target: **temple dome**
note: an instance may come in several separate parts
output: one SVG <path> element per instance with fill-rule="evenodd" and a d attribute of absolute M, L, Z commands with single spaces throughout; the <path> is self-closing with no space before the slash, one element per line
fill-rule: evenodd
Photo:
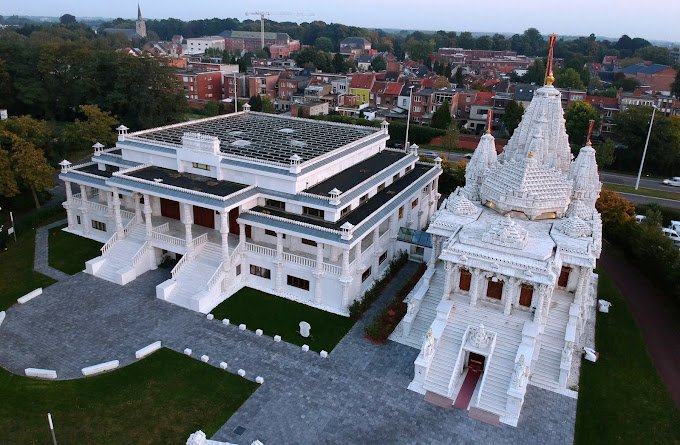
<path fill-rule="evenodd" d="M 590 236 L 592 233 L 592 228 L 587 222 L 577 216 L 569 216 L 560 220 L 556 224 L 556 229 L 560 232 L 572 238 L 582 238 Z"/>
<path fill-rule="evenodd" d="M 595 151 L 592 146 L 586 145 L 580 149 L 579 154 L 571 166 L 569 173 L 569 177 L 574 183 L 574 198 L 579 199 L 584 199 L 597 200 L 601 189 L 601 184 L 599 178 L 597 163 L 596 162 Z"/>
<path fill-rule="evenodd" d="M 477 210 L 473 203 L 461 193 L 459 192 L 450 197 L 447 202 L 445 208 L 449 211 L 456 215 L 461 216 L 469 216 L 475 214 Z"/>
<path fill-rule="evenodd" d="M 463 194 L 469 199 L 475 201 L 480 201 L 479 189 L 484 178 L 490 169 L 497 165 L 498 161 L 494 137 L 489 133 L 487 133 L 480 138 L 479 143 L 467 165 L 465 174 L 466 184 L 463 190 Z"/>

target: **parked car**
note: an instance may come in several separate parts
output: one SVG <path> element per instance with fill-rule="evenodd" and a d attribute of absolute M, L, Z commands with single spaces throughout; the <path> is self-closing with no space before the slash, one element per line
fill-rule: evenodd
<path fill-rule="evenodd" d="M 680 177 L 674 177 L 672 178 L 663 180 L 663 184 L 666 185 L 678 187 L 680 187 Z"/>
<path fill-rule="evenodd" d="M 662 228 L 662 231 L 663 235 L 670 239 L 671 239 L 676 246 L 680 246 L 680 236 L 675 230 L 668 228 Z"/>
<path fill-rule="evenodd" d="M 470 152 L 469 154 L 465 154 L 464 157 L 466 159 L 470 160 L 472 158 L 472 154 Z"/>
<path fill-rule="evenodd" d="M 638 223 L 638 224 L 643 222 L 646 218 L 646 216 L 644 215 L 635 215 L 635 222 Z"/>
<path fill-rule="evenodd" d="M 676 233 L 680 234 L 680 221 L 671 220 L 670 223 L 669 228 L 676 231 Z"/>
<path fill-rule="evenodd" d="M 420 155 L 429 158 L 434 159 L 439 156 L 437 152 L 429 151 L 422 151 L 421 150 Z"/>

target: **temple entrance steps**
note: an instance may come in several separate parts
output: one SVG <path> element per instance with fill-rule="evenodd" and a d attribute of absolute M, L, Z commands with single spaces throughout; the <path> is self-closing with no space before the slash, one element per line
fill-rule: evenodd
<path fill-rule="evenodd" d="M 536 386 L 553 391 L 562 389 L 559 384 L 560 368 L 562 353 L 565 343 L 565 334 L 566 328 L 569 318 L 569 310 L 573 297 L 568 293 L 564 291 L 555 290 L 550 306 L 546 323 L 543 334 L 540 337 L 540 348 L 537 356 L 531 366 L 531 373 L 530 382 Z"/>
<path fill-rule="evenodd" d="M 201 246 L 199 251 L 193 253 L 191 258 L 187 258 L 186 262 L 178 271 L 174 277 L 157 286 L 157 297 L 178 305 L 195 311 L 204 312 L 211 308 L 206 308 L 205 301 L 214 300 L 214 295 L 219 295 L 221 291 L 221 280 L 219 280 L 209 289 L 210 280 L 218 274 L 222 264 L 222 253 L 220 245 L 208 242 Z"/>
<path fill-rule="evenodd" d="M 411 329 L 408 335 L 392 338 L 396 342 L 419 349 L 421 348 L 425 339 L 427 331 L 436 317 L 436 309 L 443 296 L 444 288 L 444 262 L 438 262 L 434 274 L 431 279 L 429 287 L 423 298 Z"/>
<path fill-rule="evenodd" d="M 145 230 L 143 225 L 133 225 L 125 237 L 113 243 L 103 255 L 86 262 L 86 273 L 93 275 L 111 282 L 123 285 L 128 283 L 133 280 L 142 273 L 152 268 L 151 260 L 134 262 L 133 260 L 145 253 L 141 250 L 145 250 L 147 255 L 151 255 L 154 253 L 145 242 Z"/>
<path fill-rule="evenodd" d="M 450 397 L 451 397 L 449 386 L 452 380 L 453 370 L 461 345 L 463 334 L 468 325 L 452 322 L 448 322 L 442 334 L 430 367 L 428 371 L 424 386 L 424 390 Z M 449 320 L 455 316 L 455 308 L 449 316 Z"/>

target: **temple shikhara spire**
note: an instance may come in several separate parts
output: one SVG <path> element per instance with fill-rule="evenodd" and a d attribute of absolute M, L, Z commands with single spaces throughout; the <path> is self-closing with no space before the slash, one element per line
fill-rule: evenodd
<path fill-rule="evenodd" d="M 420 349 L 409 389 L 463 409 L 480 409 L 495 416 L 500 421 L 516 427 L 529 384 L 567 396 L 578 382 L 581 348 L 594 346 L 593 330 L 597 275 L 592 272 L 601 253 L 602 222 L 595 205 L 601 189 L 594 150 L 590 143 L 593 125 L 591 120 L 586 144 L 574 160 L 566 131 L 560 91 L 554 87 L 553 58 L 556 35 L 550 35 L 545 86 L 537 89 L 518 126 L 501 154 L 497 154 L 491 130 L 492 114 L 487 116 L 487 128 L 465 169 L 466 184 L 444 199 L 432 218 L 427 231 L 432 237 L 432 257 L 429 263 L 427 289 L 407 298 L 408 311 L 391 339 Z M 423 343 L 424 332 L 432 333 Z"/>

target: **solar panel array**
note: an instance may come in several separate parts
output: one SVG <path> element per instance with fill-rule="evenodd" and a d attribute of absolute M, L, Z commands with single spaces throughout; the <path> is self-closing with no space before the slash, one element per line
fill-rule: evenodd
<path fill-rule="evenodd" d="M 181 145 L 184 132 L 199 133 L 217 137 L 220 141 L 220 149 L 224 153 L 285 164 L 289 164 L 289 158 L 294 154 L 300 155 L 303 162 L 317 157 L 379 131 L 376 127 L 363 129 L 349 126 L 332 125 L 324 122 L 315 122 L 251 113 L 247 113 L 201 122 L 197 122 L 153 131 L 133 136 L 139 138 L 170 144 Z M 249 141 L 249 145 L 236 141 Z"/>

